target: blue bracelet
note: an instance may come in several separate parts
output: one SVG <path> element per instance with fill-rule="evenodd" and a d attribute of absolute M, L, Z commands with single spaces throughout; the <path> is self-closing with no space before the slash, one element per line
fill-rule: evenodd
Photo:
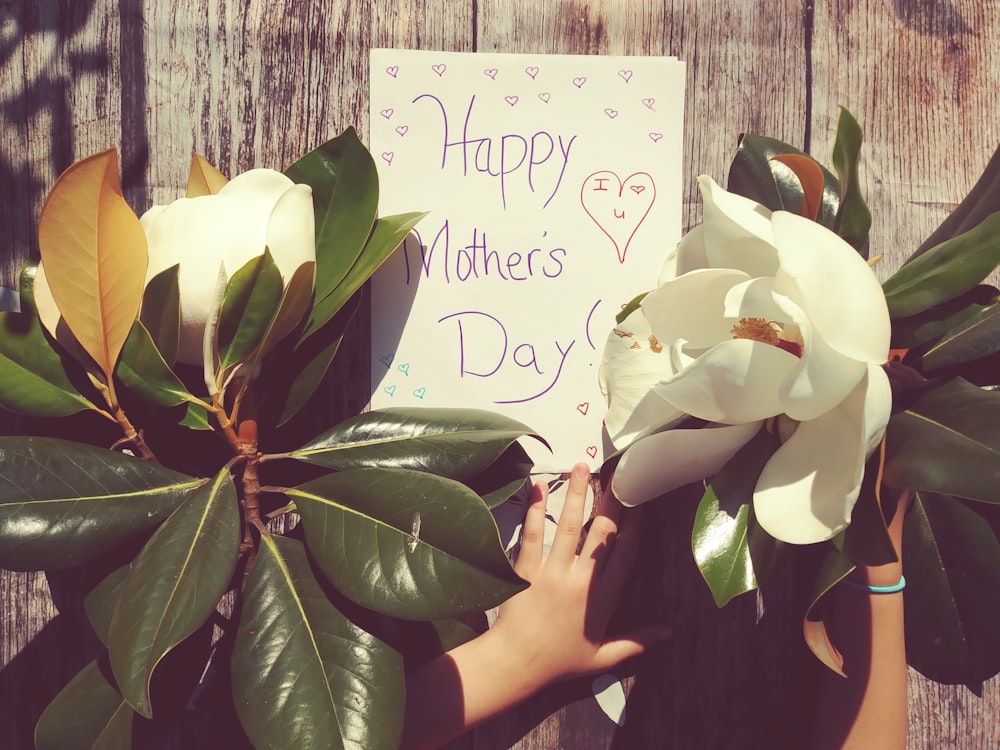
<path fill-rule="evenodd" d="M 905 577 L 901 575 L 899 582 L 895 584 L 885 586 L 869 585 L 848 579 L 844 579 L 843 583 L 852 588 L 874 594 L 889 594 L 903 591 L 906 585 Z"/>

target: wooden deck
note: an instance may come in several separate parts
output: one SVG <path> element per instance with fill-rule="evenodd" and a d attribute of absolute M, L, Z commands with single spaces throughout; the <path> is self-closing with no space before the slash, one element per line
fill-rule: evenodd
<path fill-rule="evenodd" d="M 8 0 L 0 4 L 0 222 L 3 233 L 0 282 L 12 287 L 19 264 L 35 252 L 35 223 L 44 193 L 70 161 L 113 145 L 120 149 L 127 197 L 138 211 L 184 186 L 191 153 L 196 150 L 229 174 L 255 166 L 281 167 L 351 124 L 367 133 L 368 49 L 376 47 L 477 51 L 677 56 L 687 62 L 684 218 L 689 226 L 701 216 L 693 178 L 703 172 L 723 181 L 738 132 L 748 131 L 779 137 L 826 160 L 841 103 L 860 119 L 867 137 L 861 176 L 874 217 L 872 251 L 886 253 L 879 273 L 889 275 L 968 191 L 1000 140 L 1000 3 L 980 0 L 305 0 L 293 3 L 257 0 Z M 814 665 L 800 647 L 800 614 L 772 600 L 760 624 L 752 595 L 718 612 L 691 561 L 689 537 L 694 504 L 657 509 L 648 528 L 654 543 L 639 568 L 645 600 L 632 603 L 674 624 L 673 643 L 636 664 L 624 728 L 616 728 L 586 695 L 586 685 L 565 685 L 454 744 L 478 750 L 697 748 L 755 750 L 804 747 L 800 734 L 808 724 L 808 674 Z M 81 608 L 62 598 L 76 583 L 72 576 L 53 579 L 52 591 L 42 574 L 0 573 L 0 746 L 28 750 L 35 718 L 54 694 L 90 657 L 95 641 L 80 634 Z M 911 750 L 1000 748 L 1000 678 L 994 678 L 978 697 L 964 687 L 938 686 L 910 672 L 910 745 Z M 364 403 L 367 329 L 361 324 L 348 351 L 360 386 L 335 399 L 330 412 L 344 414 Z M 197 728 L 169 747 L 223 747 Z M 0 426 L 13 433 L 18 423 L 8 418 Z"/>

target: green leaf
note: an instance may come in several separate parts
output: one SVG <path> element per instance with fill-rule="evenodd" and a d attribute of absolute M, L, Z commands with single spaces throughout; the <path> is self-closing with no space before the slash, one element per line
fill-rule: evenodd
<path fill-rule="evenodd" d="M 79 393 L 67 376 L 60 356 L 53 349 L 41 326 L 34 303 L 33 282 L 37 266 L 28 265 L 21 271 L 20 290 L 20 312 L 0 312 L 0 406 L 24 415 L 42 417 L 63 417 L 97 407 Z"/>
<path fill-rule="evenodd" d="M 269 251 L 265 249 L 264 254 L 249 261 L 233 275 L 227 284 L 222 304 L 218 332 L 219 366 L 220 372 L 225 372 L 234 365 L 247 359 L 262 342 L 270 324 L 281 302 L 284 289 L 281 275 Z"/>
<path fill-rule="evenodd" d="M 139 320 L 149 333 L 156 348 L 169 367 L 175 365 L 180 331 L 180 301 L 178 275 L 179 271 L 179 263 L 162 271 L 151 279 L 146 285 Z"/>
<path fill-rule="evenodd" d="M 214 610 L 231 579 L 236 566 L 240 542 L 240 521 L 236 490 L 227 468 L 223 468 L 210 483 L 195 491 L 157 530 L 136 558 L 121 589 L 109 629 L 109 655 L 114 674 L 121 692 L 137 713 L 152 718 L 149 687 L 153 671 L 165 655 L 200 626 Z"/>
<path fill-rule="evenodd" d="M 992 306 L 998 300 L 998 289 L 988 285 L 979 285 L 956 297 L 913 316 L 897 319 L 892 322 L 892 333 L 891 348 L 915 348 L 947 333 Z"/>
<path fill-rule="evenodd" d="M 983 390 L 957 377 L 919 396 L 903 410 L 892 415 L 887 428 L 884 480 L 889 486 L 935 492 L 1000 504 L 1000 484 L 996 478 L 996 467 L 1000 465 L 1000 392 Z"/>
<path fill-rule="evenodd" d="M 349 128 L 340 135 L 302 157 L 284 171 L 295 182 L 308 184 L 312 189 L 315 216 L 317 269 L 314 299 L 318 303 L 334 291 L 342 282 L 361 254 L 375 221 L 378 202 L 378 177 L 374 162 L 353 128 Z"/>
<path fill-rule="evenodd" d="M 526 478 L 517 478 L 481 496 L 484 503 L 491 511 L 514 496 L 525 486 Z"/>
<path fill-rule="evenodd" d="M 824 614 L 821 602 L 834 586 L 849 575 L 857 567 L 832 545 L 827 545 L 827 550 L 812 586 L 808 600 L 809 604 L 803 620 L 803 633 L 807 645 L 816 657 L 827 667 L 838 674 L 844 676 L 842 656 L 831 641 L 823 618 Z"/>
<path fill-rule="evenodd" d="M 362 286 L 397 248 L 426 213 L 407 213 L 380 218 L 375 223 L 371 235 L 357 260 L 339 283 L 323 298 L 318 297 L 301 338 L 305 340 L 332 318 Z"/>
<path fill-rule="evenodd" d="M 103 645 L 107 647 L 110 641 L 111 621 L 125 581 L 131 568 L 131 562 L 112 571 L 88 592 L 84 600 L 85 613 L 95 633 Z"/>
<path fill-rule="evenodd" d="M 984 280 L 1000 262 L 1000 212 L 990 215 L 979 225 L 923 253 L 905 264 L 882 285 L 891 318 L 895 319 L 914 315 L 968 291 Z"/>
<path fill-rule="evenodd" d="M 991 158 L 979 180 L 962 202 L 920 246 L 911 258 L 912 259 L 948 240 L 979 225 L 989 215 L 1000 210 L 1000 146 Z"/>
<path fill-rule="evenodd" d="M 454 480 L 406 469 L 353 469 L 318 478 L 286 492 L 302 516 L 307 545 L 324 575 L 349 599 L 377 611 L 408 619 L 440 619 L 495 606 L 526 586 L 514 572 L 501 545 L 494 519 L 478 495 Z"/>
<path fill-rule="evenodd" d="M 461 480 L 475 475 L 489 466 L 520 437 L 534 434 L 530 428 L 519 422 L 491 412 L 476 409 L 424 408 L 377 409 L 346 420 L 287 456 L 334 469 L 369 467 L 409 468 Z"/>
<path fill-rule="evenodd" d="M 207 407 L 199 407 L 197 398 L 193 396 L 165 362 L 151 336 L 140 321 L 136 321 L 126 341 L 116 368 L 115 374 L 127 388 L 157 406 L 170 407 L 189 402 L 193 406 L 187 412 L 191 419 L 186 425 L 195 429 L 209 430 Z"/>
<path fill-rule="evenodd" d="M 926 676 L 940 683 L 965 684 L 975 690 L 979 684 L 1000 672 L 1000 640 L 996 636 L 996 625 L 1000 618 L 1000 545 L 990 525 L 980 516 L 949 496 L 918 492 L 911 510 L 905 519 L 903 555 L 907 581 L 905 597 L 906 649 L 909 664 Z"/>
<path fill-rule="evenodd" d="M 878 451 L 867 463 L 858 498 L 852 511 L 849 526 L 833 539 L 834 544 L 847 557 L 855 563 L 871 566 L 877 566 L 897 561 L 896 552 L 889 534 L 881 508 L 878 484 L 880 455 Z"/>
<path fill-rule="evenodd" d="M 741 140 L 731 165 L 728 180 L 728 190 L 737 193 L 760 203 L 771 210 L 784 210 L 797 213 L 804 197 L 804 192 L 798 179 L 790 168 L 771 159 L 779 154 L 796 154 L 806 156 L 800 149 L 772 138 L 746 134 Z M 833 174 L 821 166 L 824 176 L 824 190 L 817 221 L 830 229 L 834 226 L 839 204 L 839 184 Z"/>
<path fill-rule="evenodd" d="M 266 391 L 284 401 L 276 405 L 281 409 L 275 421 L 279 427 L 292 419 L 306 404 L 316 391 L 326 374 L 341 344 L 349 325 L 360 306 L 361 296 L 355 294 L 321 330 L 289 353 L 282 348 L 278 349 L 272 357 L 272 361 L 277 360 L 276 364 L 269 368 L 265 363 L 265 373 L 277 371 L 281 375 L 291 375 L 291 382 L 280 381 Z"/>
<path fill-rule="evenodd" d="M 778 447 L 777 437 L 762 429 L 723 468 L 712 480 L 697 509 L 692 534 L 692 550 L 697 565 L 712 593 L 717 607 L 722 607 L 735 597 L 756 588 L 758 584 L 755 568 L 759 567 L 761 575 L 768 572 L 778 552 L 779 543 L 760 528 L 752 514 L 753 493 L 760 472 Z"/>
<path fill-rule="evenodd" d="M 344 617 L 327 598 L 310 565 L 302 544 L 286 538 L 265 536 L 246 584 L 243 609 L 232 658 L 233 696 L 240 721 L 256 750 L 304 750 L 313 748 L 383 750 L 394 750 L 400 741 L 405 688 L 401 658 L 394 650 Z"/>
<path fill-rule="evenodd" d="M 643 292 L 635 297 L 628 303 L 622 309 L 616 316 L 616 323 L 621 324 L 631 313 L 640 308 L 643 300 L 648 294 L 648 292 Z"/>
<path fill-rule="evenodd" d="M 112 547 L 158 524 L 180 504 L 189 492 L 206 482 L 117 452 L 57 439 L 32 437 L 0 437 L 0 566 L 15 570 L 64 569 L 92 560 Z"/>
<path fill-rule="evenodd" d="M 921 360 L 924 372 L 928 372 L 950 366 L 980 359 L 1000 351 L 1000 304 L 993 304 L 946 333 L 923 353 Z"/>
<path fill-rule="evenodd" d="M 832 158 L 839 179 L 840 189 L 840 205 L 836 215 L 835 230 L 841 237 L 855 248 L 864 258 L 868 258 L 869 231 L 871 226 L 871 214 L 861 194 L 858 172 L 858 165 L 863 137 L 861 127 L 851 113 L 846 108 L 841 107 L 838 122 Z"/>
<path fill-rule="evenodd" d="M 134 713 L 115 687 L 105 657 L 89 663 L 58 693 L 39 718 L 35 731 L 35 750 L 131 750 Z"/>

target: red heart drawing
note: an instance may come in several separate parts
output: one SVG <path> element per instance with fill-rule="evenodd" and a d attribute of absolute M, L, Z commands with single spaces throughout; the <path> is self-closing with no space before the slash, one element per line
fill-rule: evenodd
<path fill-rule="evenodd" d="M 391 166 L 394 156 L 394 152 L 382 152 L 381 157 L 387 164 Z"/>
<path fill-rule="evenodd" d="M 655 143 L 663 138 L 663 134 L 656 132 L 649 132 L 649 138 Z"/>
<path fill-rule="evenodd" d="M 447 66 L 444 64 L 436 64 L 431 66 L 431 68 L 439 77 L 443 75 L 445 71 Z"/>
<path fill-rule="evenodd" d="M 589 175 L 582 183 L 580 198 L 584 210 L 615 246 L 620 264 L 624 263 L 629 244 L 650 211 L 656 196 L 655 185 L 651 176 L 644 172 L 633 173 L 623 180 L 614 171 L 602 170 Z"/>
<path fill-rule="evenodd" d="M 484 74 L 494 80 L 498 73 L 498 69 L 494 68 L 484 69 Z"/>
<path fill-rule="evenodd" d="M 596 457 L 598 450 L 597 446 L 592 445 L 587 447 L 586 452 L 588 456 L 592 459 Z"/>
<path fill-rule="evenodd" d="M 390 77 L 396 78 L 399 70 L 398 66 L 393 65 L 386 68 L 385 71 Z"/>
<path fill-rule="evenodd" d="M 655 98 L 649 97 L 651 98 L 642 98 L 642 102 L 648 109 L 652 110 L 654 106 L 655 102 Z"/>
<path fill-rule="evenodd" d="M 579 412 L 583 415 L 587 415 L 589 408 L 589 402 L 584 402 L 579 404 L 578 404 L 576 408 L 578 412 Z"/>
<path fill-rule="evenodd" d="M 533 79 L 535 79 L 540 69 L 536 66 L 530 66 L 525 69 L 525 73 Z"/>
<path fill-rule="evenodd" d="M 538 94 L 538 98 L 547 104 L 550 100 L 550 94 L 547 92 L 542 92 Z"/>
<path fill-rule="evenodd" d="M 586 77 L 577 77 L 573 79 L 573 83 L 577 88 L 581 88 L 587 81 Z"/>
<path fill-rule="evenodd" d="M 400 125 L 395 128 L 395 132 L 396 132 L 401 136 L 405 136 L 408 131 L 408 125 Z"/>
<path fill-rule="evenodd" d="M 627 83 L 629 82 L 633 74 L 633 70 L 629 70 L 625 69 L 627 70 L 622 70 L 618 71 L 618 76 L 620 77 Z"/>
<path fill-rule="evenodd" d="M 612 108 L 604 108 L 604 112 L 609 118 L 614 119 L 619 115 L 618 111 Z"/>
<path fill-rule="evenodd" d="M 395 111 L 391 108 L 385 108 L 380 111 L 381 116 L 386 119 L 390 119 L 393 115 Z"/>
<path fill-rule="evenodd" d="M 517 104 L 518 100 L 517 96 L 510 95 L 504 97 L 506 102 L 512 107 Z"/>

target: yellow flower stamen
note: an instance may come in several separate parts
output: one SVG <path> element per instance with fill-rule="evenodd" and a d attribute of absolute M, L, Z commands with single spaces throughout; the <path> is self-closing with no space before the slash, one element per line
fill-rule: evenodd
<path fill-rule="evenodd" d="M 779 342 L 779 335 L 774 324 L 762 318 L 750 317 L 740 318 L 738 323 L 732 327 L 731 332 L 734 339 L 748 339 L 776 346 Z"/>

